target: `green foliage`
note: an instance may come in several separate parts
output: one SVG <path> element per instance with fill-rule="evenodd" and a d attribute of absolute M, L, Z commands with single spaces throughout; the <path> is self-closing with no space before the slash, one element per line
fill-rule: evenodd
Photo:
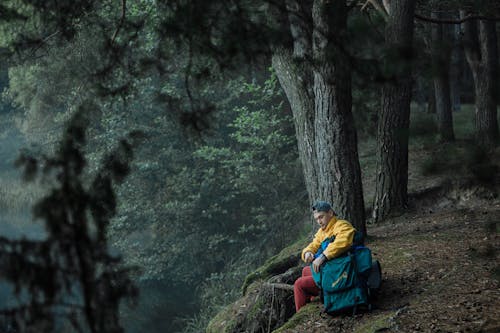
<path fill-rule="evenodd" d="M 120 93 L 129 92 L 129 98 L 134 98 L 130 73 L 138 65 L 134 62 L 123 64 L 118 63 L 117 57 L 126 55 L 124 50 L 114 53 L 109 50 L 111 33 L 111 28 L 116 29 L 115 13 L 119 10 L 119 5 L 113 5 L 106 2 L 97 10 L 87 13 L 78 24 L 57 31 L 59 22 L 49 21 L 50 16 L 67 14 L 68 21 L 76 17 L 85 6 L 92 6 L 92 1 L 78 1 L 69 6 L 67 1 L 49 3 L 41 9 L 35 7 L 41 3 L 28 5 L 31 11 L 36 11 L 37 15 L 29 15 L 29 21 L 34 27 L 29 24 L 23 25 L 23 30 L 17 34 L 6 32 L 0 35 L 24 39 L 35 39 L 30 43 L 19 45 L 20 41 L 11 41 L 10 45 L 20 55 L 9 68 L 9 88 L 2 96 L 19 109 L 17 122 L 20 129 L 31 143 L 41 145 L 43 150 L 56 141 L 63 125 L 82 102 L 86 100 L 99 101 L 101 109 L 106 109 L 118 100 Z M 130 58 L 151 44 L 151 37 L 140 39 L 144 46 L 135 43 L 134 38 L 126 33 L 131 29 L 121 29 L 123 34 L 120 41 L 133 48 L 127 54 Z M 68 12 L 52 12 L 52 6 L 70 11 Z M 140 4 L 129 5 L 129 9 L 140 8 Z M 30 3 L 30 1 L 12 0 L 13 3 Z M 33 22 L 41 14 L 44 19 Z M 12 23 L 8 27 L 21 29 Z M 131 13 L 129 19 L 136 19 Z M 144 29 L 144 35 L 151 31 Z M 51 28 L 48 32 L 41 28 Z M 45 10 L 51 13 L 44 16 Z M 42 36 L 45 32 L 50 36 Z"/>
<path fill-rule="evenodd" d="M 394 319 L 396 316 L 396 311 L 391 311 L 391 312 L 379 314 L 374 318 L 370 320 L 371 321 L 355 330 L 356 333 L 369 333 L 382 332 L 386 330 L 390 330 L 393 325 Z"/>
<path fill-rule="evenodd" d="M 293 316 L 282 326 L 278 329 L 272 332 L 277 333 L 284 332 L 294 328 L 298 325 L 315 317 L 319 313 L 321 313 L 320 303 L 310 303 L 305 306 L 297 313 Z"/>
<path fill-rule="evenodd" d="M 29 31 L 35 31 L 37 24 L 39 21 L 39 16 L 35 14 L 33 7 L 23 1 L 15 0 L 4 0 L 0 6 L 0 13 L 2 14 L 2 18 L 0 21 L 0 47 L 6 48 L 7 47 L 13 51 L 16 43 L 21 34 L 25 34 Z"/>
<path fill-rule="evenodd" d="M 304 207 L 302 175 L 298 161 L 291 117 L 282 106 L 283 99 L 277 87 L 276 77 L 272 77 L 259 84 L 257 79 L 248 84 L 243 77 L 203 87 L 201 97 L 216 102 L 217 113 L 212 117 L 209 129 L 193 137 L 194 130 L 185 131 L 178 112 L 165 112 L 163 104 L 154 103 L 156 94 L 160 92 L 176 98 L 183 95 L 182 88 L 171 81 L 163 82 L 154 78 L 133 80 L 133 95 L 127 98 L 127 105 L 115 100 L 104 100 L 96 122 L 89 127 L 91 149 L 89 155 L 90 176 L 98 160 L 119 137 L 125 134 L 131 124 L 150 135 L 138 150 L 132 167 L 132 173 L 118 189 L 118 213 L 111 223 L 108 234 L 115 248 L 124 254 L 127 263 L 139 267 L 141 272 L 134 277 L 144 282 L 156 280 L 177 290 L 185 290 L 184 296 L 187 302 L 196 302 L 202 311 L 186 326 L 200 329 L 220 306 L 236 298 L 243 279 L 251 270 L 293 238 L 301 227 L 300 221 Z M 158 309 L 171 300 L 167 296 L 161 300 L 151 297 L 143 307 Z M 132 323 L 138 330 L 149 325 L 150 311 Z"/>
<path fill-rule="evenodd" d="M 275 241 L 281 239 L 276 246 L 284 244 L 282 225 L 273 221 L 276 213 L 282 221 L 291 217 L 283 198 L 290 195 L 300 186 L 300 182 L 290 182 L 290 176 L 300 178 L 294 140 L 291 131 L 291 115 L 284 115 L 281 103 L 274 105 L 270 104 L 276 92 L 276 81 L 274 77 L 261 87 L 253 84 L 243 86 L 250 93 L 260 96 L 261 100 L 251 101 L 245 106 L 234 109 L 235 118 L 229 126 L 230 134 L 224 146 L 203 146 L 196 150 L 194 154 L 198 163 L 207 165 L 202 175 L 203 180 L 202 187 L 224 186 L 218 190 L 226 192 L 227 205 L 207 207 L 204 211 L 208 216 L 228 215 L 230 210 L 236 211 L 239 216 L 252 216 L 253 221 L 225 226 L 224 230 L 238 226 L 236 230 L 240 236 L 251 242 L 258 241 L 266 242 L 265 235 L 272 231 Z M 241 197 L 245 198 L 245 204 L 241 203 Z M 228 218 L 220 216 L 224 220 Z"/>
<path fill-rule="evenodd" d="M 302 227 L 297 222 L 303 211 L 302 200 L 297 194 L 301 192 L 302 185 L 290 115 L 284 114 L 276 84 L 276 78 L 273 76 L 261 85 L 254 83 L 240 85 L 238 91 L 233 91 L 235 98 L 244 98 L 248 101 L 244 105 L 228 109 L 228 116 L 231 120 L 222 136 L 209 138 L 214 144 L 198 146 L 193 153 L 196 168 L 190 170 L 191 176 L 198 179 L 199 189 L 191 192 L 198 193 L 196 198 L 190 197 L 190 203 L 194 206 L 187 211 L 198 212 L 204 222 L 193 226 L 204 240 L 197 258 L 203 258 L 204 272 L 213 272 L 203 285 L 201 302 L 204 319 L 197 324 L 206 323 L 210 316 L 223 305 L 235 299 L 239 294 L 239 288 L 245 276 L 272 253 L 294 238 Z M 217 253 L 216 257 L 206 256 L 206 248 L 211 253 Z M 196 251 L 191 242 L 191 251 Z"/>
<path fill-rule="evenodd" d="M 254 282 L 259 279 L 265 279 L 279 272 L 283 271 L 283 269 L 294 265 L 291 263 L 297 262 L 302 250 L 309 242 L 308 236 L 307 238 L 300 238 L 292 244 L 284 248 L 277 254 L 266 260 L 264 264 L 246 276 L 243 284 L 241 288 L 243 294 L 247 293 L 247 288 Z"/>
<path fill-rule="evenodd" d="M 250 268 L 248 265 L 248 256 L 242 255 L 233 262 L 229 263 L 223 272 L 217 273 L 213 273 L 208 277 L 204 279 L 204 281 L 199 289 L 202 290 L 199 301 L 200 303 L 200 310 L 196 315 L 188 317 L 183 320 L 184 327 L 182 331 L 185 333 L 193 333 L 203 331 L 214 315 L 223 309 L 227 304 L 241 296 L 240 289 L 241 282 L 249 272 Z"/>
<path fill-rule="evenodd" d="M 45 157 L 39 160 L 27 154 L 22 154 L 17 163 L 23 167 L 26 181 L 42 177 L 52 184 L 50 191 L 34 205 L 34 217 L 44 221 L 47 237 L 31 240 L 23 239 L 19 240 L 0 237 L 1 268 L 4 279 L 12 285 L 18 300 L 0 311 L 0 316 L 13 331 L 38 332 L 51 332 L 61 325 L 72 326 L 75 331 L 116 332 L 121 330 L 118 313 L 121 300 L 136 295 L 136 289 L 129 277 L 129 268 L 122 266 L 120 258 L 109 253 L 106 231 L 110 218 L 115 214 L 116 204 L 113 185 L 123 180 L 128 171 L 128 164 L 132 156 L 132 145 L 130 140 L 124 139 L 119 147 L 107 156 L 93 179 L 84 178 L 85 158 L 81 148 L 85 145 L 85 122 L 82 114 L 86 113 L 83 108 L 72 119 L 56 154 L 52 157 Z"/>

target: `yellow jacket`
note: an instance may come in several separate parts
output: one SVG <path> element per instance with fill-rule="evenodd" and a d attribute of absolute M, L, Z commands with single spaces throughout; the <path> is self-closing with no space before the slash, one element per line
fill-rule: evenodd
<path fill-rule="evenodd" d="M 355 228 L 348 222 L 344 220 L 338 220 L 334 215 L 324 230 L 320 228 L 316 233 L 313 240 L 302 252 L 302 260 L 304 260 L 304 254 L 311 251 L 314 255 L 320 247 L 322 242 L 329 237 L 335 236 L 335 240 L 327 246 L 323 253 L 327 258 L 328 260 L 336 257 L 347 251 L 352 246 L 355 232 Z"/>

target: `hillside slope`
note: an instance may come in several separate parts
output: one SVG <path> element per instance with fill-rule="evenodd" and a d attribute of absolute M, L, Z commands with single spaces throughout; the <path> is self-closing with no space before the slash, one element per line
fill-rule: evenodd
<path fill-rule="evenodd" d="M 330 316 L 322 313 L 322 305 L 318 302 L 310 303 L 295 314 L 292 291 L 275 287 L 270 283 L 282 283 L 292 285 L 301 272 L 300 251 L 311 238 L 301 239 L 279 253 L 247 278 L 243 286 L 243 296 L 218 313 L 207 326 L 207 333 L 235 332 L 273 332 L 277 333 L 308 332 L 500 332 L 500 148 L 488 152 L 476 146 L 471 139 L 473 108 L 468 106 L 454 116 L 457 141 L 447 144 L 436 144 L 433 115 L 412 112 L 409 159 L 409 207 L 403 214 L 387 219 L 381 223 L 369 226 L 367 244 L 381 263 L 383 271 L 383 285 L 374 311 L 353 316 Z M 375 141 L 360 141 L 360 158 L 366 204 L 372 202 L 375 189 Z"/>
<path fill-rule="evenodd" d="M 276 333 L 310 332 L 500 332 L 500 291 L 499 287 L 500 269 L 500 205 L 495 188 L 455 182 L 446 184 L 429 190 L 413 199 L 410 209 L 403 215 L 389 219 L 381 224 L 369 227 L 370 236 L 367 243 L 381 263 L 383 270 L 383 287 L 374 311 L 353 316 L 330 316 L 322 313 L 322 305 L 318 302 L 312 302 L 285 322 L 283 318 L 291 316 L 290 307 L 293 302 L 290 291 L 280 290 L 266 291 L 266 281 L 291 283 L 299 271 L 294 266 L 287 271 L 281 266 L 281 275 L 274 271 L 274 275 L 289 277 L 279 282 L 270 270 L 265 274 L 265 268 L 259 273 L 261 279 L 255 279 L 245 296 L 214 318 L 208 328 L 207 332 L 269 332 L 274 328 Z M 288 255 L 281 255 L 281 259 L 294 264 L 290 259 L 297 250 L 296 244 Z"/>
<path fill-rule="evenodd" d="M 368 244 L 382 264 L 384 275 L 382 291 L 378 298 L 377 309 L 371 312 L 354 316 L 332 317 L 321 313 L 321 305 L 317 303 L 309 304 L 310 309 L 305 316 L 298 315 L 278 332 L 488 332 L 500 332 L 500 246 L 499 242 L 500 220 L 500 203 L 492 189 L 481 187 L 450 184 L 446 190 L 442 189 L 426 197 L 427 204 L 421 205 L 417 201 L 409 213 L 390 219 L 381 225 L 370 228 L 371 235 Z"/>

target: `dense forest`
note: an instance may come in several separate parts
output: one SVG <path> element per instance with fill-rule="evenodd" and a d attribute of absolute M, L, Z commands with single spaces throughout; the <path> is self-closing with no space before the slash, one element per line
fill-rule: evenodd
<path fill-rule="evenodd" d="M 453 176 L 454 201 L 462 203 L 466 191 L 457 178 L 482 191 L 481 207 L 492 206 L 485 224 L 494 237 L 488 238 L 487 257 L 498 258 L 498 195 L 499 129 L 498 125 L 500 4 L 494 0 L 429 0 L 307 1 L 110 0 L 5 0 L 0 3 L 0 203 L 0 332 L 271 332 L 290 320 L 289 294 L 263 294 L 259 314 L 248 314 L 235 328 L 223 319 L 224 312 L 255 291 L 255 281 L 279 276 L 289 284 L 297 277 L 298 253 L 317 228 L 310 215 L 311 204 L 317 200 L 329 200 L 338 216 L 351 222 L 388 259 L 398 256 L 389 250 L 397 245 L 399 222 L 424 231 L 426 222 L 405 218 L 416 209 L 415 198 L 426 197 L 436 205 L 421 210 L 459 209 L 449 204 L 437 205 L 445 188 L 435 180 Z M 454 216 L 442 224 L 455 231 Z M 483 274 L 497 274 L 497 263 Z M 352 329 L 352 322 L 343 323 L 345 331 Z M 394 283 L 391 292 L 402 297 Z M 499 313 L 498 302 L 489 311 Z"/>

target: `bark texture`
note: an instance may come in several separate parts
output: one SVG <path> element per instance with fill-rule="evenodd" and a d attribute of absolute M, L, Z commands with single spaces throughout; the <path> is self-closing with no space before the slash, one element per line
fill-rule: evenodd
<path fill-rule="evenodd" d="M 319 186 L 318 184 L 319 176 L 316 153 L 314 121 L 314 97 L 312 91 L 312 75 L 307 70 L 303 61 L 293 57 L 292 51 L 284 49 L 279 49 L 274 52 L 272 58 L 272 64 L 277 74 L 277 76 L 290 104 L 293 116 L 298 147 L 299 156 L 302 165 L 305 182 L 310 204 L 311 204 L 320 197 Z"/>
<path fill-rule="evenodd" d="M 314 80 L 316 149 L 320 176 L 319 181 L 319 188 L 321 199 L 331 200 L 337 215 L 348 220 L 360 231 L 366 233 L 364 221 L 365 216 L 359 160 L 357 150 L 357 140 L 352 111 L 351 78 L 351 70 L 348 56 L 343 49 L 347 27 L 347 6 L 345 1 L 332 1 L 316 0 L 313 5 L 312 14 L 314 24 L 313 39 L 313 70 Z"/>
<path fill-rule="evenodd" d="M 449 142 L 454 140 L 454 135 L 452 113 L 450 74 L 450 70 L 452 43 L 450 27 L 439 24 L 433 24 L 432 29 L 432 56 L 433 78 L 436 106 L 436 112 L 439 138 L 441 142 Z M 444 19 L 443 15 L 434 13 L 433 12 L 432 17 L 438 19 Z"/>
<path fill-rule="evenodd" d="M 389 19 L 385 34 L 386 44 L 395 56 L 396 63 L 391 65 L 395 70 L 388 82 L 383 85 L 382 92 L 382 108 L 379 116 L 377 144 L 377 162 L 376 191 L 373 205 L 372 218 L 376 222 L 386 217 L 393 211 L 405 208 L 407 204 L 408 166 L 408 144 L 410 105 L 412 83 L 411 78 L 411 68 L 413 33 L 413 18 L 415 7 L 415 0 L 403 0 L 399 1 L 392 1 Z"/>
<path fill-rule="evenodd" d="M 475 136 L 478 143 L 487 147 L 496 146 L 498 142 L 499 134 L 496 105 L 497 105 L 496 95 L 497 89 L 498 58 L 497 39 L 495 22 L 491 21 L 476 21 L 472 20 L 464 23 L 464 47 L 467 61 L 471 69 L 473 75 L 475 91 Z M 464 12 L 461 12 L 461 16 L 468 15 Z"/>
<path fill-rule="evenodd" d="M 464 70 L 463 49 L 461 45 L 461 38 L 460 29 L 459 25 L 455 25 L 451 28 L 452 32 L 453 45 L 451 53 L 450 74 L 450 89 L 452 108 L 452 112 L 456 112 L 460 111 L 461 107 L 461 78 L 461 74 Z"/>
<path fill-rule="evenodd" d="M 288 0 L 286 3 L 289 16 L 290 28 L 294 43 L 292 49 L 280 48 L 273 51 L 272 64 L 277 74 L 278 79 L 288 99 L 293 115 L 298 146 L 299 157 L 302 164 L 305 182 L 310 204 L 320 197 L 318 181 L 319 175 L 316 152 L 314 121 L 314 96 L 312 88 L 313 82 L 312 71 L 310 67 L 311 47 L 311 27 L 306 18 L 310 16 L 310 5 L 294 0 Z"/>
<path fill-rule="evenodd" d="M 347 26 L 347 7 L 345 1 L 308 1 L 288 0 L 286 4 L 289 15 L 290 28 L 294 42 L 293 49 L 281 48 L 274 50 L 272 61 L 278 77 L 290 103 L 294 117 L 299 153 L 303 168 L 310 201 L 325 200 L 332 202 L 336 215 L 347 220 L 366 235 L 364 206 L 359 162 L 358 158 L 356 133 L 351 109 L 352 105 L 351 88 L 351 70 L 347 56 L 343 51 L 344 42 Z"/>

